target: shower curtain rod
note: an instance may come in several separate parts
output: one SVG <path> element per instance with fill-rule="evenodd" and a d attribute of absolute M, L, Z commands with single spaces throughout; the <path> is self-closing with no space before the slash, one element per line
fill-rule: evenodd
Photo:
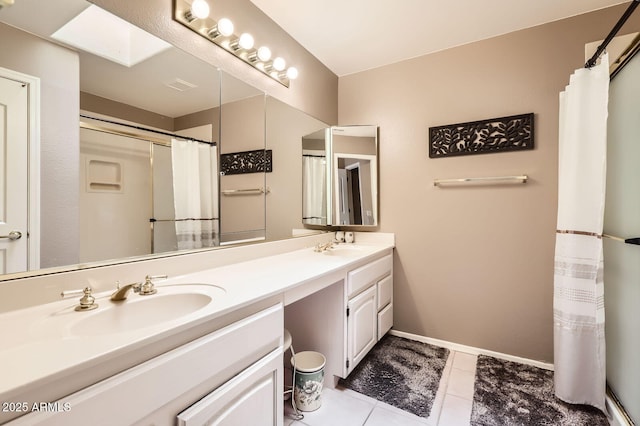
<path fill-rule="evenodd" d="M 608 45 L 620 30 L 625 23 L 633 13 L 638 5 L 640 4 L 640 0 L 633 0 L 625 12 L 601 44 L 598 47 L 596 51 L 592 57 L 586 62 L 584 68 L 591 68 L 596 65 L 596 63 L 601 54 L 603 53 Z"/>
<path fill-rule="evenodd" d="M 160 219 L 150 218 L 149 221 L 150 222 L 154 223 L 159 222 L 173 222 L 192 221 L 211 221 L 220 220 L 217 218 L 193 218 L 173 219 Z"/>
<path fill-rule="evenodd" d="M 622 242 L 628 244 L 636 245 L 640 245 L 640 237 L 630 238 L 623 238 L 606 234 L 602 234 L 602 237 Z"/>
<path fill-rule="evenodd" d="M 118 122 L 89 116 L 87 115 L 80 114 L 80 117 L 116 125 L 123 126 L 139 130 L 173 137 L 184 140 L 190 140 L 201 143 L 211 145 L 216 147 L 217 143 L 179 135 L 172 133 L 157 130 Z"/>

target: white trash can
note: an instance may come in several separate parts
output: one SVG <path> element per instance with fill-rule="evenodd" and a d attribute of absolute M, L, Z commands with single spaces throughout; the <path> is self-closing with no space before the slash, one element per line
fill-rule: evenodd
<path fill-rule="evenodd" d="M 291 358 L 291 363 L 294 368 L 295 374 L 294 383 L 295 383 L 293 395 L 296 407 L 301 411 L 316 411 L 321 405 L 321 399 L 324 377 L 324 368 L 326 361 L 325 357 L 321 353 L 312 351 L 302 351 Z"/>

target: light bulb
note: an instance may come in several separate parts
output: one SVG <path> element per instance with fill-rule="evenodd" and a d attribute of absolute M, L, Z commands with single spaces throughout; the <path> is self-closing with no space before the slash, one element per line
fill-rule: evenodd
<path fill-rule="evenodd" d="M 286 77 L 291 80 L 295 80 L 298 76 L 299 75 L 298 70 L 294 67 L 289 67 L 286 72 Z"/>
<path fill-rule="evenodd" d="M 242 33 L 239 39 L 239 45 L 242 49 L 247 50 L 253 48 L 254 42 L 254 38 L 248 33 Z"/>
<path fill-rule="evenodd" d="M 227 37 L 233 34 L 234 28 L 232 21 L 227 18 L 222 18 L 218 21 L 217 26 L 218 32 L 222 35 L 226 37 Z"/>
<path fill-rule="evenodd" d="M 206 0 L 194 0 L 191 6 L 191 14 L 197 18 L 201 19 L 205 19 L 209 16 L 210 10 L 209 5 Z"/>
<path fill-rule="evenodd" d="M 273 68 L 278 71 L 282 71 L 284 70 L 286 66 L 286 62 L 283 58 L 279 57 L 276 57 L 273 61 Z"/>
<path fill-rule="evenodd" d="M 271 51 L 268 47 L 264 46 L 261 46 L 257 51 L 257 56 L 260 61 L 264 62 L 268 61 L 271 57 Z"/>

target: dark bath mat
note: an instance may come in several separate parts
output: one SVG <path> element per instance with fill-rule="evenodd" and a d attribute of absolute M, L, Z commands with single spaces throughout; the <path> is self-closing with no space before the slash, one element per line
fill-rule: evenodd
<path fill-rule="evenodd" d="M 439 385 L 443 370 L 450 350 L 423 343 L 394 336 L 387 335 L 380 341 L 360 363 L 347 379 L 341 379 L 339 384 L 347 388 L 425 418 L 429 416 Z"/>
<path fill-rule="evenodd" d="M 480 355 L 477 362 L 476 376 L 470 426 L 584 426 L 609 426 L 606 416 L 599 410 L 589 406 L 567 404 L 554 396 L 553 372 L 536 367 Z"/>

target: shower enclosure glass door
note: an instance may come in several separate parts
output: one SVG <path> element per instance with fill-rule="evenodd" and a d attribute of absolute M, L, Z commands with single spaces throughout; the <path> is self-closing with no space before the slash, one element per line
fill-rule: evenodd
<path fill-rule="evenodd" d="M 604 271 L 606 322 L 607 368 L 607 383 L 636 425 L 640 423 L 640 364 L 637 359 L 640 352 L 640 246 L 627 244 L 611 239 L 604 239 L 604 250 L 605 264 Z M 640 168 L 638 164 L 640 157 L 640 67 L 640 55 L 636 55 L 611 82 L 609 103 L 607 185 L 604 228 L 606 234 L 624 238 L 640 237 Z"/>

